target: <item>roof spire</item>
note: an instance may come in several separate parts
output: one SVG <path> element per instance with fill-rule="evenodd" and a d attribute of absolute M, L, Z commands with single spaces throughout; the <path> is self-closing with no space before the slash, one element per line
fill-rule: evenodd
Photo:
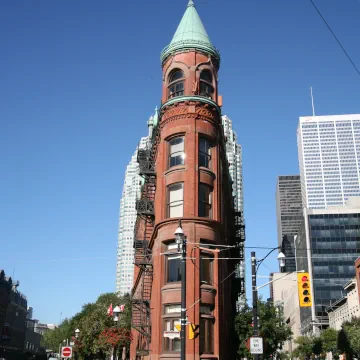
<path fill-rule="evenodd" d="M 197 49 L 203 51 L 208 54 L 213 56 L 220 61 L 220 55 L 216 48 L 212 44 L 197 11 L 193 0 L 189 0 L 186 10 L 169 45 L 162 51 L 161 57 L 162 63 L 170 55 L 176 52 L 187 49 Z"/>

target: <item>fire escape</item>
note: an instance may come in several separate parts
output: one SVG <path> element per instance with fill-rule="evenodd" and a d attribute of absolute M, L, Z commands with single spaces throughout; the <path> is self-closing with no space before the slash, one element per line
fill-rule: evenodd
<path fill-rule="evenodd" d="M 153 143 L 150 147 L 138 150 L 137 160 L 139 164 L 139 173 L 144 179 L 144 184 L 142 190 L 141 197 L 136 203 L 137 217 L 135 225 L 134 247 L 135 251 L 134 262 L 139 269 L 136 286 L 133 290 L 132 303 L 132 327 L 139 332 L 137 347 L 137 356 L 141 357 L 149 355 L 149 350 L 151 338 L 150 306 L 153 275 L 152 253 L 149 245 L 154 227 L 155 217 L 154 206 L 156 182 L 155 160 L 158 136 L 156 130 L 153 137 Z"/>
<path fill-rule="evenodd" d="M 239 257 L 243 262 L 245 258 L 244 250 L 245 234 L 245 226 L 244 222 L 243 213 L 239 211 L 234 211 L 234 215 L 235 237 L 235 242 L 238 247 L 239 253 Z M 245 293 L 245 281 L 244 274 L 239 273 L 241 274 L 238 274 L 240 281 L 240 295 L 244 295 Z"/>

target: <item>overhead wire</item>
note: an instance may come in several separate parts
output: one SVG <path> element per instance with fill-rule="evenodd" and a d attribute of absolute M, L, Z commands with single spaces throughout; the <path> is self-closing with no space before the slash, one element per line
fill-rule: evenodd
<path fill-rule="evenodd" d="M 358 74 L 359 76 L 360 74 L 360 72 L 358 68 L 353 61 L 348 53 L 345 49 L 336 35 L 320 11 L 315 4 L 313 0 L 309 0 L 329 30 L 333 36 L 350 62 Z"/>

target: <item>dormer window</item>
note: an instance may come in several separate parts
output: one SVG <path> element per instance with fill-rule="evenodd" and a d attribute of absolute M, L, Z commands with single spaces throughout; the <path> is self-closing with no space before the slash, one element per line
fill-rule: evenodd
<path fill-rule="evenodd" d="M 185 79 L 183 71 L 179 69 L 175 69 L 170 73 L 168 81 L 168 90 L 169 88 L 168 97 L 170 99 L 174 97 L 181 96 L 185 95 L 184 94 L 184 81 Z"/>
<path fill-rule="evenodd" d="M 200 96 L 203 96 L 212 99 L 213 97 L 214 89 L 213 84 L 213 80 L 212 73 L 208 70 L 203 70 L 200 74 Z"/>

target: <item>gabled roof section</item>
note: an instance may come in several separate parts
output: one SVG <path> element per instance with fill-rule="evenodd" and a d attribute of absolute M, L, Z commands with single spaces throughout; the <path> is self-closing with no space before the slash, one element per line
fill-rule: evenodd
<path fill-rule="evenodd" d="M 168 56 L 176 52 L 179 52 L 188 49 L 196 49 L 214 56 L 220 63 L 220 55 L 217 49 L 212 44 L 196 9 L 193 0 L 189 0 L 186 10 L 170 43 L 162 52 L 161 57 L 161 61 L 164 62 Z"/>

